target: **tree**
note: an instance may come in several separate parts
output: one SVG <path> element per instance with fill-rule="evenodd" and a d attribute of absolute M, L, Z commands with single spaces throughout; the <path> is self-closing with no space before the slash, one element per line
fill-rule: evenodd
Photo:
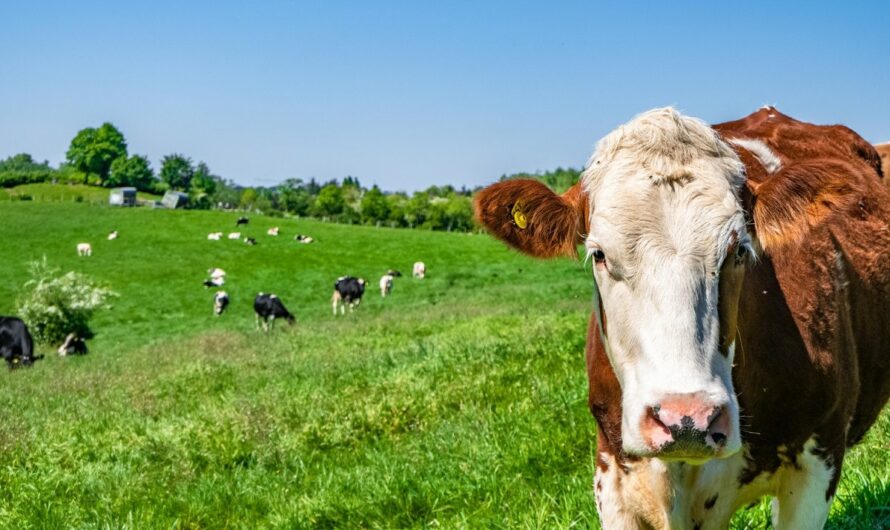
<path fill-rule="evenodd" d="M 279 205 L 283 210 L 296 215 L 303 216 L 308 215 L 312 205 L 313 199 L 302 180 L 298 179 L 288 179 L 278 187 L 277 192 L 279 199 Z"/>
<path fill-rule="evenodd" d="M 109 176 L 105 183 L 107 187 L 132 186 L 142 191 L 152 191 L 155 183 L 155 176 L 153 171 L 147 158 L 141 155 L 133 155 L 129 157 L 120 157 L 114 160 L 111 166 Z"/>
<path fill-rule="evenodd" d="M 448 201 L 445 205 L 445 211 L 448 222 L 448 230 L 468 231 L 472 229 L 474 225 L 474 212 L 471 198 L 466 196 L 455 193 L 448 197 Z"/>
<path fill-rule="evenodd" d="M 83 175 L 85 184 L 91 175 L 97 177 L 100 183 L 104 183 L 108 177 L 112 164 L 116 159 L 127 155 L 127 145 L 123 135 L 115 126 L 107 122 L 97 129 L 93 128 L 86 128 L 79 131 L 72 141 L 66 155 L 67 162 Z"/>
<path fill-rule="evenodd" d="M 242 191 L 234 182 L 224 180 L 220 177 L 215 179 L 216 183 L 215 190 L 210 199 L 212 203 L 221 204 L 223 208 L 229 208 L 236 207 L 239 203 Z"/>
<path fill-rule="evenodd" d="M 27 183 L 46 181 L 58 177 L 58 171 L 49 166 L 49 162 L 37 163 L 30 154 L 25 153 L 21 153 L 9 157 L 4 160 L 0 160 L 0 187 L 11 187 Z"/>
<path fill-rule="evenodd" d="M 360 189 L 361 187 L 358 177 L 347 176 L 343 179 L 342 186 L 344 188 L 350 187 Z"/>
<path fill-rule="evenodd" d="M 402 192 L 398 192 L 386 196 L 389 210 L 389 224 L 393 227 L 402 227 L 407 226 L 407 222 L 405 219 L 405 209 L 408 199 L 406 194 Z"/>
<path fill-rule="evenodd" d="M 328 184 L 321 189 L 317 197 L 313 206 L 313 214 L 317 216 L 337 216 L 344 212 L 346 204 L 342 189 L 335 184 Z"/>
<path fill-rule="evenodd" d="M 364 194 L 360 206 L 362 223 L 370 223 L 383 222 L 387 220 L 389 216 L 389 204 L 385 196 L 375 184 L 369 191 Z"/>
<path fill-rule="evenodd" d="M 258 195 L 256 190 L 252 188 L 245 188 L 242 192 L 240 197 L 239 206 L 244 209 L 252 209 L 258 198 Z"/>
<path fill-rule="evenodd" d="M 196 166 L 191 183 L 191 188 L 193 192 L 211 195 L 215 193 L 219 177 L 212 174 L 207 164 L 202 161 Z"/>
<path fill-rule="evenodd" d="M 163 158 L 160 172 L 160 176 L 163 181 L 168 184 L 169 188 L 173 190 L 189 191 L 195 171 L 192 165 L 192 160 L 184 155 L 174 153 Z"/>
<path fill-rule="evenodd" d="M 430 198 L 428 194 L 424 192 L 416 192 L 405 204 L 405 210 L 404 218 L 409 227 L 417 227 L 423 225 L 426 220 L 428 214 Z"/>

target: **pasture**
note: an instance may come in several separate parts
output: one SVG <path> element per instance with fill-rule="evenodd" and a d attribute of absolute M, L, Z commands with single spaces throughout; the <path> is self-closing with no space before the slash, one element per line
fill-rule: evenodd
<path fill-rule="evenodd" d="M 0 374 L 0 390 L 6 409 L 0 428 L 3 464 L 0 468 L 0 527 L 24 528 L 599 528 L 592 496 L 595 425 L 587 410 L 583 350 L 592 286 L 588 267 L 568 260 L 539 262 L 520 256 L 485 236 L 384 229 L 255 216 L 240 231 L 259 240 L 255 248 L 238 241 L 207 241 L 209 231 L 235 231 L 235 213 L 151 210 L 12 201 L 0 203 L 0 226 L 5 227 L 0 265 L 0 314 L 10 314 L 30 261 L 46 256 L 51 265 L 88 274 L 121 294 L 91 322 L 96 333 L 86 357 L 60 359 L 51 352 L 32 369 Z M 886 410 L 869 435 L 849 456 L 828 528 L 890 528 L 890 414 Z M 259 291 L 277 293 L 298 319 L 294 328 L 280 322 L 269 335 L 255 331 L 251 301 Z M 356 314 L 332 318 L 329 296 L 337 276 L 363 276 L 370 285 Z M 210 267 L 224 268 L 231 307 L 221 318 L 212 316 L 213 291 L 200 285 Z M 766 502 L 737 515 L 735 529 L 767 527 Z M 376 282 L 389 267 L 402 271 L 391 296 L 381 300 Z M 427 263 L 427 280 L 409 278 L 415 260 Z M 90 241 L 94 256 L 77 258 L 75 244 Z M 318 243 L 301 246 L 292 240 L 296 233 L 312 235 Z M 281 226 L 281 237 L 266 236 L 271 226 Z M 119 240 L 106 241 L 109 231 L 119 230 Z"/>

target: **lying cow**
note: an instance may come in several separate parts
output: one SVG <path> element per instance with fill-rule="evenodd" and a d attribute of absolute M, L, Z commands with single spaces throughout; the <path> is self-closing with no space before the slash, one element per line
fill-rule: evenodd
<path fill-rule="evenodd" d="M 216 287 L 220 287 L 225 284 L 225 280 L 226 272 L 219 268 L 212 268 L 208 270 L 208 274 L 210 278 L 204 281 L 203 284 L 205 288 Z"/>
<path fill-rule="evenodd" d="M 294 239 L 298 242 L 304 244 L 309 244 L 313 242 L 314 240 L 311 236 L 307 236 L 302 234 L 297 234 Z"/>
<path fill-rule="evenodd" d="M 239 217 L 236 221 L 236 226 L 245 225 L 249 224 L 249 220 L 247 217 L 243 216 Z"/>
<path fill-rule="evenodd" d="M 249 246 L 255 246 L 257 243 L 256 239 L 252 237 L 245 237 L 244 240 L 245 244 Z"/>
<path fill-rule="evenodd" d="M 255 316 L 257 329 L 262 325 L 263 330 L 267 332 L 271 330 L 276 319 L 284 319 L 292 326 L 295 322 L 295 318 L 285 307 L 279 298 L 273 294 L 269 294 L 259 293 L 256 297 L 254 303 Z"/>
<path fill-rule="evenodd" d="M 67 335 L 64 342 L 57 350 L 58 354 L 63 357 L 72 354 L 84 355 L 88 353 L 88 349 L 85 340 L 81 338 L 75 333 L 72 332 Z"/>
<path fill-rule="evenodd" d="M 537 257 L 576 256 L 576 245 L 585 244 L 596 286 L 586 348 L 590 408 L 598 424 L 595 493 L 604 529 L 726 529 L 734 511 L 765 496 L 773 496 L 773 526 L 779 529 L 821 529 L 835 494 L 847 448 L 861 440 L 890 395 L 890 194 L 879 178 L 879 158 L 873 147 L 845 126 L 816 126 L 794 120 L 769 107 L 740 120 L 711 126 L 666 108 L 645 113 L 601 139 L 579 183 L 560 197 L 536 180 L 507 180 L 481 191 L 475 200 L 477 218 L 493 234 L 515 248 Z"/>
<path fill-rule="evenodd" d="M 78 256 L 91 256 L 92 252 L 92 248 L 90 243 L 79 243 L 76 247 Z"/>
<path fill-rule="evenodd" d="M 20 365 L 25 366 L 31 366 L 35 361 L 43 358 L 43 355 L 37 356 L 34 355 L 33 339 L 25 323 L 20 319 L 16 317 L 0 317 L 0 357 L 7 362 L 8 367 L 12 369 Z"/>
<path fill-rule="evenodd" d="M 272 236 L 278 236 L 279 234 L 279 227 L 275 227 L 269 228 L 267 231 L 267 235 Z"/>
<path fill-rule="evenodd" d="M 345 276 L 338 279 L 334 287 L 334 291 L 332 295 L 332 306 L 334 315 L 336 317 L 338 306 L 342 314 L 345 314 L 347 305 L 351 312 L 359 305 L 365 289 L 366 280 L 349 276 Z"/>
<path fill-rule="evenodd" d="M 413 270 L 412 274 L 414 278 L 423 279 L 425 276 L 425 264 L 422 262 L 416 262 L 413 266 Z"/>
<path fill-rule="evenodd" d="M 214 315 L 219 316 L 226 310 L 230 302 L 228 294 L 224 291 L 217 291 L 214 296 L 214 300 L 213 309 Z"/>
<path fill-rule="evenodd" d="M 115 230 L 115 231 L 110 232 L 106 239 L 110 240 L 108 241 L 117 239 L 119 235 L 118 231 Z"/>
<path fill-rule="evenodd" d="M 212 232 L 214 233 L 209 233 L 207 237 L 208 240 L 213 240 L 217 241 L 221 239 L 223 234 L 222 232 Z"/>
<path fill-rule="evenodd" d="M 241 238 L 241 233 L 239 232 L 232 232 L 227 235 L 228 240 L 237 240 Z"/>

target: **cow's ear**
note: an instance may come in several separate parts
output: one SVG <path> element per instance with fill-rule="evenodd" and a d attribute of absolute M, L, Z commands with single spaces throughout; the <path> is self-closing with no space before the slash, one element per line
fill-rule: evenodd
<path fill-rule="evenodd" d="M 486 188 L 477 194 L 475 201 L 476 219 L 495 236 L 518 250 L 536 257 L 546 258 L 564 255 L 577 258 L 577 246 L 586 238 L 589 207 L 586 194 L 578 183 L 561 196 L 556 194 L 540 181 L 529 179 L 516 179 L 499 182 Z"/>

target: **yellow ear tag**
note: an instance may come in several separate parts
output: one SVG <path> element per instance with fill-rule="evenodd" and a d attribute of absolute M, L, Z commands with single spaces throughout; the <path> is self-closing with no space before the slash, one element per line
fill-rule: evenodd
<path fill-rule="evenodd" d="M 522 210 L 522 206 L 523 206 L 521 201 L 518 201 L 513 205 L 511 213 L 513 217 L 515 224 L 521 229 L 525 229 L 527 226 L 527 219 L 525 215 Z"/>

